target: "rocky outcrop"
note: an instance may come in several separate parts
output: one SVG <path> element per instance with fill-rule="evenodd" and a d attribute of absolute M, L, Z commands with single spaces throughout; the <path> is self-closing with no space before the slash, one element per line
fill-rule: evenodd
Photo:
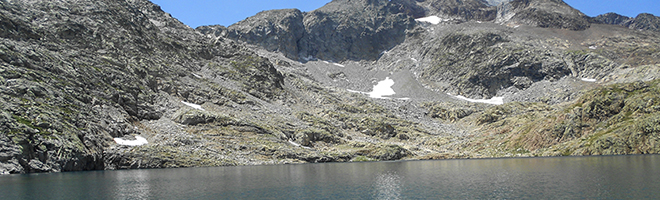
<path fill-rule="evenodd" d="M 660 31 L 660 17 L 647 13 L 642 13 L 633 19 L 628 27 L 632 29 L 639 30 L 641 30 Z"/>
<path fill-rule="evenodd" d="M 338 61 L 345 60 L 373 60 L 382 52 L 405 40 L 405 32 L 415 24 L 413 18 L 405 14 L 405 9 L 393 2 L 382 0 L 335 0 L 318 9 L 306 14 L 304 21 L 305 29 L 305 34 L 299 43 L 300 49 L 300 56 L 306 58 L 315 58 Z"/>
<path fill-rule="evenodd" d="M 595 17 L 595 21 L 599 23 L 617 25 L 623 26 L 632 29 L 637 30 L 641 30 L 660 31 L 660 17 L 647 13 L 643 13 L 634 18 L 624 16 L 614 13 L 606 13 Z"/>
<path fill-rule="evenodd" d="M 544 28 L 556 28 L 574 30 L 584 30 L 590 27 L 589 17 L 588 17 L 579 11 L 571 7 L 561 0 L 511 0 L 513 1 L 501 3 L 498 7 L 496 23 L 507 24 L 511 26 L 520 25 L 525 25 L 536 26 Z"/>
<path fill-rule="evenodd" d="M 251 17 L 232 25 L 227 28 L 227 33 L 226 37 L 246 42 L 252 44 L 258 44 L 267 50 L 281 52 L 286 56 L 293 59 L 297 59 L 299 50 L 298 43 L 303 36 L 305 29 L 303 23 L 303 16 L 302 12 L 296 9 L 287 9 L 283 10 L 275 10 L 263 11 Z M 203 31 L 202 33 L 209 34 Z"/>
<path fill-rule="evenodd" d="M 480 0 L 468 0 L 464 1 L 446 0 L 427 0 L 425 1 L 418 1 L 417 4 L 426 8 L 426 16 L 437 16 L 444 19 L 457 19 L 460 21 L 469 21 L 471 20 L 488 21 L 495 19 L 497 11 L 496 7 L 490 5 L 486 1 Z"/>
<path fill-rule="evenodd" d="M 289 58 L 296 60 L 308 60 L 318 58 L 324 60 L 340 61 L 349 60 L 375 60 L 383 52 L 404 41 L 407 32 L 411 32 L 415 23 L 413 19 L 430 16 L 435 16 L 447 22 L 458 23 L 469 21 L 494 21 L 511 26 L 523 25 L 574 30 L 584 30 L 590 27 L 590 18 L 560 0 L 538 0 L 494 1 L 472 0 L 467 1 L 437 0 L 418 1 L 406 0 L 387 1 L 383 0 L 335 0 L 320 8 L 306 14 L 294 9 L 263 11 L 254 16 L 226 28 L 219 26 L 198 27 L 199 31 L 205 34 L 227 37 L 263 47 L 267 50 L 280 52 Z"/>
<path fill-rule="evenodd" d="M 488 128 L 505 136 L 498 142 L 509 141 L 507 146 L 539 156 L 576 155 L 606 155 L 629 154 L 658 154 L 659 141 L 658 128 L 657 81 L 651 82 L 637 82 L 608 86 L 592 90 L 588 92 L 573 104 L 555 108 L 542 104 L 522 104 L 513 103 L 488 109 L 477 118 L 478 122 L 487 126 L 501 126 Z"/>
<path fill-rule="evenodd" d="M 272 98 L 282 87 L 282 75 L 270 64 L 258 59 L 230 59 L 240 54 L 246 57 L 255 56 L 241 47 L 227 45 L 220 41 L 209 44 L 204 37 L 165 13 L 156 5 L 148 1 L 133 0 L 129 1 L 72 1 L 62 2 L 40 1 L 1 1 L 3 26 L 0 43 L 2 99 L 2 167 L 0 173 L 15 173 L 90 170 L 105 169 L 105 149 L 114 145 L 113 137 L 146 132 L 137 128 L 142 120 L 156 120 L 172 112 L 167 104 L 178 101 L 163 101 L 173 98 L 199 103 L 204 99 L 190 99 L 196 96 L 181 85 L 183 77 L 190 76 L 202 66 L 201 61 L 214 58 L 232 68 L 226 71 L 241 73 L 232 79 L 239 83 L 239 89 L 264 98 Z M 200 119 L 183 114 L 180 122 L 191 124 L 217 121 L 219 118 Z M 192 82 L 198 89 L 201 84 Z M 37 19 L 29 22 L 23 19 Z M 231 90 L 225 89 L 219 92 L 227 92 Z"/>
<path fill-rule="evenodd" d="M 594 18 L 595 21 L 600 23 L 609 24 L 615 25 L 628 26 L 633 18 L 632 18 L 614 13 L 607 13 L 605 14 L 599 15 Z"/>
<path fill-rule="evenodd" d="M 300 11 L 295 9 L 266 11 L 261 12 L 254 16 L 228 27 L 225 36 L 261 46 L 268 50 L 281 52 L 290 59 L 301 60 L 320 59 L 337 61 L 348 60 L 375 59 L 382 51 L 386 50 L 403 41 L 406 31 L 414 25 L 414 19 L 407 14 L 420 15 L 419 8 L 408 6 L 415 6 L 406 1 L 364 0 L 334 0 L 323 7 L 303 15 Z M 203 32 L 208 35 L 213 28 L 201 27 L 197 29 Z M 223 31 L 214 31 L 214 35 L 222 35 Z"/>

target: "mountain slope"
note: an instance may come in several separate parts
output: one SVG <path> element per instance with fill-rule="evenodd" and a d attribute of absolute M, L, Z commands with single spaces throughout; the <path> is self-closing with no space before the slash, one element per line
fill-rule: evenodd
<path fill-rule="evenodd" d="M 140 168 L 211 166 L 364 160 L 392 160 L 432 151 L 425 148 L 409 149 L 408 139 L 418 135 L 410 143 L 418 143 L 428 137 L 436 137 L 442 128 L 431 127 L 400 117 L 365 97 L 320 85 L 295 62 L 285 59 L 266 59 L 244 45 L 225 38 L 207 37 L 184 25 L 147 0 L 124 1 L 75 1 L 71 2 L 27 1 L 0 2 L 3 22 L 0 57 L 2 61 L 0 78 L 2 103 L 0 146 L 0 173 L 17 173 Z M 326 116 L 341 116 L 330 120 Z M 428 135 L 430 129 L 436 136 Z M 44 19 L 30 21 L 24 19 Z"/>
<path fill-rule="evenodd" d="M 207 43 L 205 38 L 162 11 L 159 7 L 147 1 L 84 1 L 62 2 L 38 1 L 34 2 L 20 1 L 2 1 L 2 20 L 17 28 L 3 29 L 2 50 L 2 96 L 3 112 L 2 139 L 3 153 L 3 173 L 84 170 L 95 170 L 107 168 L 106 154 L 115 137 L 145 132 L 139 129 L 141 120 L 155 120 L 167 115 L 169 104 L 178 102 L 168 99 L 175 98 L 195 102 L 194 96 L 180 83 L 195 70 L 199 70 L 206 60 L 215 57 L 231 58 L 240 55 L 250 56 L 249 51 L 224 44 L 219 48 Z M 42 19 L 28 22 L 22 19 Z"/>
<path fill-rule="evenodd" d="M 613 83 L 654 80 L 654 75 L 640 76 L 642 71 L 652 74 L 656 71 L 658 61 L 658 33 L 633 30 L 598 23 L 622 23 L 628 19 L 618 19 L 591 18 L 559 0 L 514 0 L 510 1 L 393 1 L 389 3 L 407 8 L 402 12 L 412 18 L 433 17 L 439 19 L 436 23 L 430 18 L 416 21 L 414 25 L 406 30 L 405 40 L 397 42 L 395 46 L 380 53 L 374 62 L 364 62 L 375 58 L 363 56 L 360 62 L 343 61 L 340 65 L 357 65 L 371 70 L 365 72 L 339 68 L 322 68 L 314 78 L 324 84 L 352 90 L 362 87 L 359 79 L 351 78 L 350 73 L 360 73 L 359 77 L 369 77 L 373 80 L 383 80 L 382 72 L 388 73 L 394 82 L 395 97 L 401 97 L 429 101 L 423 104 L 428 109 L 428 116 L 441 119 L 444 123 L 473 125 L 478 123 L 468 120 L 491 111 L 480 106 L 456 104 L 456 99 L 446 94 L 463 96 L 476 99 L 503 98 L 505 102 L 523 102 L 516 110 L 533 105 L 524 102 L 547 104 L 548 108 L 559 109 L 588 95 L 590 90 L 595 90 Z M 499 122 L 486 120 L 485 125 L 479 125 L 477 131 L 489 133 L 497 127 Z M 538 151 L 524 142 L 514 148 L 528 151 Z M 481 156 L 506 155 L 472 149 Z M 324 73 L 331 75 L 340 74 L 342 79 L 325 80 Z M 340 7 L 331 3 L 318 11 L 327 11 Z M 323 62 L 332 63 L 334 57 L 319 57 Z M 397 75 L 403 73 L 411 74 L 416 81 Z M 463 145 L 484 144 L 478 139 Z M 533 110 L 533 115 L 542 115 L 546 110 Z M 352 27 L 363 27 L 357 18 Z M 311 69 L 318 62 L 304 65 Z M 262 42 L 247 42 L 262 47 Z M 591 151 L 587 154 L 598 154 L 604 151 Z M 641 20 L 650 24 L 657 24 L 650 20 Z M 322 36 L 318 41 L 327 40 L 327 36 Z M 531 125 L 537 122 L 522 121 Z M 642 15 L 642 19 L 652 19 Z M 346 53 L 351 51 L 344 47 Z M 400 91 L 404 88 L 411 91 Z"/>

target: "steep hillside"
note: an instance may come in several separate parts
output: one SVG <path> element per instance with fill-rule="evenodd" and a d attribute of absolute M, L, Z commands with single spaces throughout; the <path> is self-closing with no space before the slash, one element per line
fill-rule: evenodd
<path fill-rule="evenodd" d="M 276 72 L 271 65 L 253 65 L 245 68 L 254 68 L 253 76 L 242 76 L 234 82 L 240 86 L 231 88 L 213 82 L 202 84 L 194 80 L 197 73 L 214 60 L 227 65 L 234 62 L 243 63 L 242 58 L 255 55 L 249 51 L 228 41 L 208 42 L 206 38 L 165 13 L 157 6 L 147 1 L 2 1 L 2 59 L 2 122 L 0 139 L 2 143 L 2 173 L 62 171 L 106 169 L 113 164 L 107 161 L 115 138 L 127 135 L 147 133 L 148 129 L 141 121 L 166 118 L 175 108 L 184 107 L 181 101 L 200 103 L 208 100 L 196 95 L 194 90 L 207 89 L 206 95 L 235 94 L 248 93 L 268 95 L 270 90 L 282 88 L 281 84 L 262 85 L 258 88 L 240 88 L 241 84 L 255 84 L 251 77 L 282 81 L 282 75 Z M 226 97 L 212 100 L 218 103 L 227 103 L 233 101 Z"/>
<path fill-rule="evenodd" d="M 473 119 L 477 124 L 481 124 L 484 131 L 484 138 L 468 147 L 477 152 L 486 154 L 494 151 L 475 144 L 483 143 L 498 144 L 497 149 L 509 149 L 530 156 L 591 155 L 650 154 L 660 153 L 659 116 L 660 107 L 657 103 L 660 99 L 657 80 L 649 82 L 637 82 L 611 85 L 591 90 L 574 102 L 569 104 L 553 107 L 537 103 L 513 103 L 488 109 Z"/>
<path fill-rule="evenodd" d="M 363 160 L 392 160 L 437 151 L 430 148 L 410 148 L 430 138 L 449 137 L 448 130 L 455 130 L 452 126 L 430 127 L 404 114 L 396 114 L 390 109 L 377 104 L 367 97 L 319 84 L 299 63 L 283 58 L 266 58 L 242 44 L 225 38 L 207 37 L 184 25 L 148 1 L 24 1 L 0 2 L 2 6 L 1 73 L 2 115 L 0 122 L 0 173 L 47 172 L 112 169 L 240 165 Z"/>

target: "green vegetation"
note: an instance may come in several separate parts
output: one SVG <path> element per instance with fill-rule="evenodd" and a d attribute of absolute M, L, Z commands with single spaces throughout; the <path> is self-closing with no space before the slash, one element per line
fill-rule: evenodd
<path fill-rule="evenodd" d="M 537 154 L 544 154 L 537 151 L 548 151 L 549 146 L 559 150 L 558 155 L 582 155 L 655 153 L 660 152 L 660 110 L 660 85 L 660 80 L 650 82 L 637 82 L 604 86 L 590 91 L 575 102 L 553 111 L 537 104 L 526 104 L 512 103 L 487 109 L 476 121 L 492 132 L 507 129 L 505 140 L 494 140 L 494 142 L 508 141 L 507 149 L 528 149 Z M 547 115 L 547 117 L 524 117 L 530 115 Z M 532 107 L 537 107 L 542 109 L 529 109 Z"/>

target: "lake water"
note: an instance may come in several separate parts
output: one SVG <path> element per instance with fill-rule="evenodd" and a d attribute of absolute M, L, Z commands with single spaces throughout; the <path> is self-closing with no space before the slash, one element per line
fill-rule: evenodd
<path fill-rule="evenodd" d="M 655 199 L 660 198 L 660 156 L 656 155 L 634 156 L 573 157 L 539 158 L 452 160 L 388 162 L 343 163 L 232 167 L 103 171 L 0 176 L 0 199 Z"/>

